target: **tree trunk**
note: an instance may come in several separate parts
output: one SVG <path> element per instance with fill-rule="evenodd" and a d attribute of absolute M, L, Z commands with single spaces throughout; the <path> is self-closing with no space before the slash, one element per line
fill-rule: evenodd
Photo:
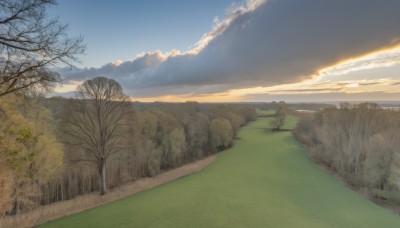
<path fill-rule="evenodd" d="M 14 188 L 14 191 L 15 197 L 12 209 L 10 212 L 11 215 L 16 215 L 18 212 L 18 207 L 19 207 L 18 203 L 17 188 Z"/>
<path fill-rule="evenodd" d="M 105 195 L 107 193 L 106 184 L 106 169 L 105 162 L 101 162 L 101 164 L 99 166 L 99 173 L 100 183 L 99 181 L 100 185 L 100 195 Z"/>

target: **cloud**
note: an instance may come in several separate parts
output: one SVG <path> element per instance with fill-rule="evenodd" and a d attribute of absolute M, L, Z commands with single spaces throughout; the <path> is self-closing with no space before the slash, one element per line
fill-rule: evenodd
<path fill-rule="evenodd" d="M 355 71 L 368 70 L 376 68 L 388 67 L 393 66 L 400 63 L 400 47 L 389 50 L 383 50 L 379 51 L 360 57 L 353 59 L 348 60 L 337 65 L 320 70 L 320 74 L 325 75 L 335 75 L 335 76 L 348 74 Z"/>
<path fill-rule="evenodd" d="M 282 90 L 272 90 L 265 94 L 274 93 L 308 93 L 312 92 L 312 93 L 329 92 L 335 92 L 343 90 L 340 88 L 336 88 L 328 89 L 330 88 L 327 88 L 323 89 L 300 89 Z"/>
<path fill-rule="evenodd" d="M 317 97 L 315 94 L 302 93 L 296 94 L 258 94 L 248 95 L 244 98 L 255 102 L 260 101 L 264 102 L 269 101 L 277 101 L 283 100 L 289 102 L 315 102 L 344 101 L 363 101 L 361 102 L 370 101 L 398 101 L 398 97 L 400 96 L 400 92 L 375 91 L 370 92 L 349 93 L 343 92 L 333 92 L 319 93 Z"/>
<path fill-rule="evenodd" d="M 60 69 L 60 73 L 65 76 L 67 80 L 83 80 L 94 77 L 99 76 L 106 76 L 111 77 L 118 80 L 119 79 L 129 77 L 135 75 L 152 68 L 156 67 L 162 63 L 168 56 L 174 56 L 178 51 L 174 50 L 166 55 L 158 51 L 150 53 L 146 53 L 139 55 L 133 60 L 124 62 L 119 60 L 111 63 L 106 64 L 99 68 L 87 68 L 83 69 L 75 68 L 66 68 Z"/>
<path fill-rule="evenodd" d="M 346 59 L 357 57 L 376 50 L 388 48 L 400 44 L 400 28 L 398 24 L 400 17 L 398 10 L 400 6 L 400 1 L 396 0 L 367 1 L 359 0 L 271 0 L 267 1 L 253 0 L 241 5 L 236 5 L 231 8 L 223 21 L 217 20 L 212 30 L 204 35 L 193 49 L 185 53 L 177 51 L 169 53 L 151 52 L 139 56 L 133 60 L 120 63 L 109 63 L 99 68 L 81 69 L 76 69 L 71 73 L 62 73 L 70 80 L 86 79 L 97 76 L 106 76 L 116 79 L 128 90 L 130 95 L 150 96 L 155 92 L 160 95 L 167 94 L 185 93 L 212 85 L 214 90 L 223 91 L 230 88 L 240 88 L 258 85 L 273 85 L 298 82 L 309 78 L 313 75 L 318 74 L 319 70 L 335 64 Z"/>
<path fill-rule="evenodd" d="M 381 83 L 379 82 L 366 82 L 364 83 L 359 83 L 360 86 L 364 86 L 377 85 Z"/>
<path fill-rule="evenodd" d="M 366 79 L 360 80 L 355 80 L 339 81 L 329 82 L 331 81 L 319 82 L 309 85 L 310 86 L 314 88 L 326 89 L 327 88 L 337 88 L 344 89 L 342 88 L 363 87 L 371 87 L 382 86 L 395 85 L 395 83 L 399 80 L 395 80 L 390 78 L 379 78 L 381 79 L 377 79 L 367 80 Z"/>

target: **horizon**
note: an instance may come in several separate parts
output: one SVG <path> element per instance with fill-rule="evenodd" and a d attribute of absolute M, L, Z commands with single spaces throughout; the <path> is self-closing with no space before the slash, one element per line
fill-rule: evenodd
<path fill-rule="evenodd" d="M 62 86 L 58 86 L 50 96 L 72 96 L 77 85 L 88 79 L 99 76 L 109 77 L 119 82 L 132 100 L 147 102 L 161 101 L 166 102 L 174 101 L 184 102 L 190 100 L 201 102 L 267 102 L 283 100 L 288 102 L 371 101 L 398 101 L 400 96 L 400 32 L 396 23 L 400 18 L 395 9 L 400 7 L 400 3 L 393 0 L 359 4 L 359 0 L 347 1 L 321 1 L 316 4 L 309 0 L 294 2 L 287 0 L 266 1 L 262 0 L 232 1 L 205 1 L 194 3 L 179 1 L 168 2 L 122 1 L 115 3 L 100 1 L 95 3 L 63 0 L 49 10 L 49 16 L 60 18 L 61 22 L 68 23 L 71 35 L 83 35 L 88 48 L 86 55 L 81 57 L 82 63 L 75 68 L 58 68 L 65 81 Z"/>

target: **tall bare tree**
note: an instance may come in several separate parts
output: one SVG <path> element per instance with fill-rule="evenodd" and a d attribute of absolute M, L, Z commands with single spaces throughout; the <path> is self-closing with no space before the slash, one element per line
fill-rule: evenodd
<path fill-rule="evenodd" d="M 103 195 L 107 193 L 106 182 L 106 162 L 113 155 L 129 148 L 129 143 L 127 130 L 133 125 L 134 110 L 126 95 L 124 95 L 123 90 L 120 84 L 114 80 L 103 77 L 99 77 L 86 81 L 78 87 L 77 99 L 72 99 L 67 104 L 65 116 L 65 128 L 66 134 L 70 137 L 68 143 L 77 148 L 77 155 L 75 161 L 84 161 L 91 162 L 97 165 L 100 179 L 100 194 Z"/>
<path fill-rule="evenodd" d="M 56 83 L 61 81 L 60 75 L 48 68 L 62 64 L 69 65 L 78 61 L 76 56 L 83 53 L 85 49 L 82 37 L 74 38 L 70 38 L 65 34 L 69 25 L 63 25 L 56 19 L 48 19 L 46 13 L 46 8 L 57 3 L 53 0 L 0 0 L 0 96 L 33 88 L 49 89 Z"/>

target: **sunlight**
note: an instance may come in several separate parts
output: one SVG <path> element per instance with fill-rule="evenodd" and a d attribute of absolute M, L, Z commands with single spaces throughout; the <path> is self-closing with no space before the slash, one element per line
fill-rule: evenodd
<path fill-rule="evenodd" d="M 400 63 L 400 46 L 396 44 L 396 46 L 385 49 L 378 50 L 361 56 L 341 61 L 337 64 L 323 68 L 323 69 L 319 70 L 319 75 L 325 76 L 330 75 L 341 75 L 350 73 L 356 71 L 367 69 L 379 68 L 384 67 L 388 67 Z"/>

